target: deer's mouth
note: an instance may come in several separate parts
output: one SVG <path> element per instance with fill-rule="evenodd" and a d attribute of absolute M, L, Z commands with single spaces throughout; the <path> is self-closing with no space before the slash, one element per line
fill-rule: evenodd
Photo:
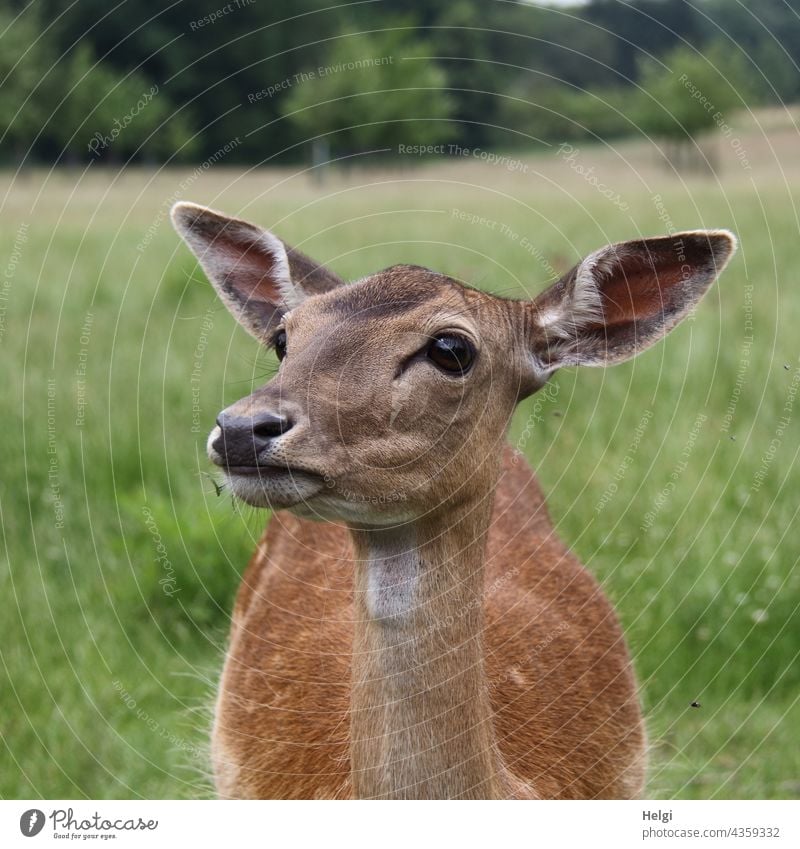
<path fill-rule="evenodd" d="M 325 486 L 324 478 L 316 473 L 290 467 L 273 465 L 229 466 L 222 465 L 221 468 L 225 475 L 231 492 L 238 498 L 251 506 L 276 509 L 284 509 L 295 506 L 312 498 L 321 492 Z"/>
<path fill-rule="evenodd" d="M 219 464 L 225 474 L 251 476 L 269 478 L 275 475 L 286 474 L 292 474 L 314 476 L 320 477 L 304 469 L 282 465 L 272 464 L 244 465 L 233 465 Z"/>

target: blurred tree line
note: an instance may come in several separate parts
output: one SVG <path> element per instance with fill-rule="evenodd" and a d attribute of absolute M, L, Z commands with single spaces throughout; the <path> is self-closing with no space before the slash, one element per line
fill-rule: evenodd
<path fill-rule="evenodd" d="M 367 0 L 340 5 L 324 0 L 126 0 L 112 5 L 103 0 L 0 0 L 0 156 L 6 164 L 28 161 L 203 161 L 229 145 L 226 161 L 263 163 L 306 159 L 311 148 L 342 156 L 417 144 L 457 143 L 463 146 L 530 147 L 534 142 L 616 137 L 644 132 L 681 142 L 719 125 L 733 109 L 800 100 L 800 0 L 597 0 L 572 7 L 549 7 L 511 0 Z"/>

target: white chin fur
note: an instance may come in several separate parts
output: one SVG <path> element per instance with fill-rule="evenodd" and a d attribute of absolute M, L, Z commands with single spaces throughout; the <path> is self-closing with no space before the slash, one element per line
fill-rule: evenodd
<path fill-rule="evenodd" d="M 224 474 L 231 491 L 238 499 L 252 506 L 261 508 L 282 509 L 296 506 L 316 496 L 325 487 L 322 481 L 298 472 L 288 472 L 277 475 L 272 472 L 268 478 L 248 475 Z"/>

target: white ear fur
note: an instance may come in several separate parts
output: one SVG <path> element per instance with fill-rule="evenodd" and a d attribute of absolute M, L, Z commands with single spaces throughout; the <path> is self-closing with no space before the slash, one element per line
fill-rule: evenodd
<path fill-rule="evenodd" d="M 293 309 L 306 299 L 306 294 L 300 287 L 295 285 L 292 279 L 288 255 L 285 246 L 281 240 L 268 231 L 261 231 L 258 239 L 264 253 L 272 256 L 275 263 L 274 280 L 280 294 L 280 303 L 285 307 L 286 311 Z"/>
<path fill-rule="evenodd" d="M 575 325 L 580 326 L 603 320 L 602 300 L 597 283 L 598 275 L 610 271 L 611 261 L 608 255 L 611 249 L 607 246 L 588 255 L 578 266 L 573 286 L 569 297 L 539 313 L 538 321 L 543 331 L 556 339 L 574 337 Z"/>

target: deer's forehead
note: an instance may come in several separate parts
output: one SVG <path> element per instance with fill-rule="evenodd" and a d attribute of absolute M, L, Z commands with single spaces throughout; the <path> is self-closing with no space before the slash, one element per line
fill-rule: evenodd
<path fill-rule="evenodd" d="M 387 333 L 412 331 L 425 332 L 439 320 L 452 316 L 464 316 L 467 321 L 471 311 L 465 287 L 447 277 L 414 267 L 403 266 L 388 270 L 305 301 L 287 316 L 287 328 L 302 333 L 328 333 L 345 334 L 351 331 L 359 335 L 368 330 Z"/>

